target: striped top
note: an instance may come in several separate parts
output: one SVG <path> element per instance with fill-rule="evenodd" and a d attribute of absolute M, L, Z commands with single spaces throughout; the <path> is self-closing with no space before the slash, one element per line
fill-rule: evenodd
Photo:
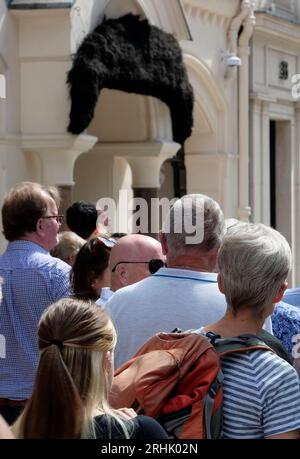
<path fill-rule="evenodd" d="M 222 358 L 222 369 L 224 377 L 223 422 L 222 438 L 230 439 L 258 439 L 286 432 L 300 428 L 300 392 L 298 375 L 292 366 L 272 352 L 259 350 L 228 355 Z"/>

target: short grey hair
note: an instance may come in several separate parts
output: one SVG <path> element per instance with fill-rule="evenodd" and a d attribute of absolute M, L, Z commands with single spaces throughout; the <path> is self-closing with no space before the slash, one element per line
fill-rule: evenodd
<path fill-rule="evenodd" d="M 246 305 L 251 306 L 255 309 L 257 316 L 260 316 L 265 309 L 272 304 L 273 299 L 277 296 L 289 273 L 292 259 L 290 246 L 284 236 L 274 229 L 261 224 L 240 223 L 231 227 L 226 234 L 221 245 L 218 255 L 218 269 L 221 276 L 225 295 L 228 306 L 236 313 L 240 307 Z"/>
<path fill-rule="evenodd" d="M 165 219 L 163 226 L 162 231 L 167 242 L 170 253 L 174 255 L 181 253 L 187 250 L 195 250 L 203 252 L 208 252 L 213 249 L 218 249 L 225 233 L 225 225 L 223 213 L 218 203 L 208 196 L 201 194 L 190 194 L 184 196 L 175 202 Z M 188 216 L 192 226 L 196 227 L 200 222 L 202 231 L 201 234 L 201 239 L 196 242 L 192 242 L 193 234 L 188 230 L 184 224 L 185 216 Z M 180 226 L 180 231 L 177 230 Z"/>
<path fill-rule="evenodd" d="M 87 242 L 77 234 L 73 232 L 69 231 L 65 231 L 58 233 L 58 242 L 54 248 L 49 253 L 54 257 L 59 258 L 69 264 L 70 264 L 70 260 L 73 256 L 75 258 L 81 247 Z"/>

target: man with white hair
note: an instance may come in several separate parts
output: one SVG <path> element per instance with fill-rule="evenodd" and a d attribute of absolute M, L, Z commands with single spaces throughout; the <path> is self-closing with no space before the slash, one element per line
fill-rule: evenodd
<path fill-rule="evenodd" d="M 215 270 L 218 250 L 225 232 L 224 216 L 217 202 L 205 195 L 196 194 L 182 197 L 171 209 L 165 221 L 161 236 L 162 249 L 167 259 L 167 268 L 162 268 L 149 278 L 116 292 L 112 298 L 107 304 L 107 308 L 116 327 L 118 336 L 118 341 L 115 352 L 115 364 L 116 368 L 129 359 L 146 340 L 157 332 L 164 331 L 169 332 L 176 328 L 184 330 L 199 327 L 215 321 L 222 317 L 226 308 L 225 300 L 218 290 Z"/>
<path fill-rule="evenodd" d="M 162 252 L 161 244 L 155 239 L 145 235 L 133 234 L 122 237 L 111 250 L 109 265 L 111 273 L 111 288 L 102 288 L 101 297 L 97 302 L 97 304 L 104 306 L 113 293 L 122 288 L 140 281 L 151 275 L 163 266 L 165 258 Z"/>

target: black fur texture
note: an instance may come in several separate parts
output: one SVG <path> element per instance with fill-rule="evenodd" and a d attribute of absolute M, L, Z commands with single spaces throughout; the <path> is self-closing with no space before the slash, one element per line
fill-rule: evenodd
<path fill-rule="evenodd" d="M 87 128 L 93 117 L 98 97 L 102 88 L 115 89 L 130 93 L 134 93 L 156 97 L 168 105 L 171 115 L 174 141 L 182 143 L 190 136 L 193 125 L 193 90 L 189 82 L 180 47 L 176 39 L 171 35 L 154 26 L 149 25 L 148 20 L 142 20 L 137 16 L 130 13 L 117 19 L 106 19 L 91 33 L 86 37 L 75 55 L 72 68 L 69 72 L 67 81 L 70 88 L 71 105 L 70 120 L 68 131 L 74 134 L 79 134 Z"/>

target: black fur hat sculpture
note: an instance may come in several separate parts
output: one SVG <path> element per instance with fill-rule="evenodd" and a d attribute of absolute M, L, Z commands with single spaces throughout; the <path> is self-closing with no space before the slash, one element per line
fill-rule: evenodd
<path fill-rule="evenodd" d="M 68 83 L 70 87 L 71 106 L 70 119 L 68 131 L 74 134 L 79 134 L 84 131 L 92 120 L 98 97 L 102 88 L 117 89 L 125 92 L 153 96 L 161 100 L 168 105 L 171 115 L 174 141 L 182 143 L 190 136 L 193 124 L 193 93 L 182 58 L 181 49 L 176 39 L 171 35 L 154 26 L 149 25 L 148 20 L 142 20 L 137 16 L 130 13 L 117 19 L 106 19 L 91 33 L 87 36 L 79 48 L 74 58 L 72 69 L 68 73 Z"/>

